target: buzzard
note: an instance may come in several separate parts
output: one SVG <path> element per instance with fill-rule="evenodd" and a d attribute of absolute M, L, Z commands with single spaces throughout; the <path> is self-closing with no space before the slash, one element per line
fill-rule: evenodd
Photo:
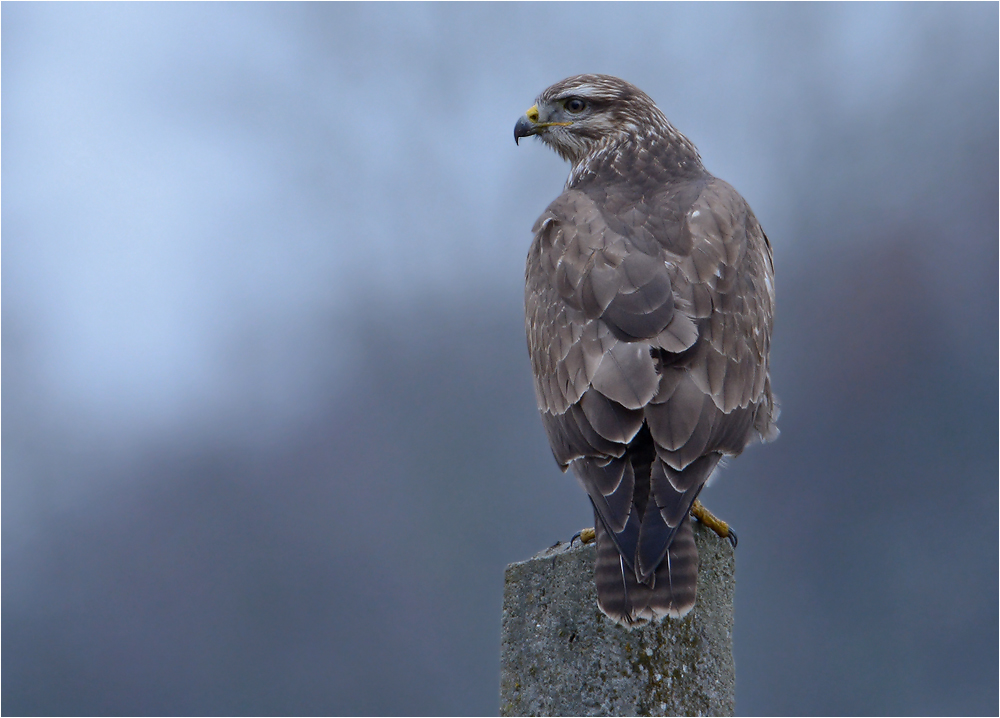
<path fill-rule="evenodd" d="M 629 626 L 687 614 L 695 604 L 698 557 L 688 513 L 714 520 L 695 500 L 724 455 L 737 455 L 754 439 L 775 439 L 777 408 L 771 392 L 768 367 L 774 300 L 771 245 L 746 201 L 732 187 L 705 170 L 695 146 L 674 128 L 645 92 L 614 76 L 590 74 L 570 77 L 546 89 L 515 125 L 514 138 L 536 136 L 572 164 L 565 188 L 537 220 L 526 266 L 526 332 L 539 410 L 555 459 L 563 470 L 571 468 L 594 504 L 596 543 L 595 581 L 600 609 L 614 621 Z M 727 526 L 719 521 L 717 531 L 727 536 Z"/>

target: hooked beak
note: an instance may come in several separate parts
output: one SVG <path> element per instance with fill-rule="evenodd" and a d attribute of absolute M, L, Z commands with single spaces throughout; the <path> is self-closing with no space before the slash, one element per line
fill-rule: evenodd
<path fill-rule="evenodd" d="M 515 143 L 519 145 L 519 139 L 525 137 L 534 135 L 538 133 L 537 124 L 528 119 L 527 115 L 522 115 L 518 120 L 514 129 L 514 135 Z"/>
<path fill-rule="evenodd" d="M 540 117 L 537 104 L 531 107 L 517 122 L 514 129 L 514 137 L 517 145 L 520 138 L 538 134 L 547 127 L 554 126 L 568 126 L 572 124 L 571 122 L 540 122 Z"/>

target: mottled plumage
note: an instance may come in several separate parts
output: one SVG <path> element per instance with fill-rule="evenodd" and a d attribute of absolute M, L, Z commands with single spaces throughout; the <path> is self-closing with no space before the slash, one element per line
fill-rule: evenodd
<path fill-rule="evenodd" d="M 686 613 L 694 606 L 698 563 L 688 511 L 723 455 L 738 455 L 754 437 L 769 439 L 778 434 L 767 366 L 774 304 L 771 248 L 750 207 L 731 186 L 707 173 L 693 144 L 674 129 L 648 96 L 619 78 L 581 74 L 547 88 L 515 127 L 515 139 L 534 134 L 573 164 L 565 189 L 536 222 L 526 270 L 526 331 L 539 409 L 555 458 L 562 469 L 572 468 L 594 504 L 597 553 L 595 576 L 600 607 L 610 618 L 627 625 Z"/>

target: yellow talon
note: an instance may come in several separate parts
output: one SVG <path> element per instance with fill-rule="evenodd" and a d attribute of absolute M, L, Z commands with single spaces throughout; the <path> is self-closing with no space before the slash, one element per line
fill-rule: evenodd
<path fill-rule="evenodd" d="M 715 516 L 697 499 L 692 506 L 690 512 L 695 518 L 722 538 L 727 539 L 735 547 L 737 539 L 735 532 L 729 527 L 728 523 Z M 583 544 L 590 544 L 596 540 L 596 532 L 594 528 L 585 528 L 580 531 L 579 538 Z"/>
<path fill-rule="evenodd" d="M 690 512 L 697 520 L 712 530 L 722 538 L 729 540 L 735 549 L 737 541 L 736 535 L 726 522 L 713 515 L 699 500 L 695 500 Z"/>

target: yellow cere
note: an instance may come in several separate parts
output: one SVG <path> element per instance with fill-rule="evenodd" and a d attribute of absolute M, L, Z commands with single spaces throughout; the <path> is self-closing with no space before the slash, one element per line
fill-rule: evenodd
<path fill-rule="evenodd" d="M 572 122 L 539 122 L 539 113 L 537 105 L 534 105 L 526 111 L 525 115 L 527 119 L 539 128 L 542 128 L 552 126 L 569 126 L 573 124 Z"/>

